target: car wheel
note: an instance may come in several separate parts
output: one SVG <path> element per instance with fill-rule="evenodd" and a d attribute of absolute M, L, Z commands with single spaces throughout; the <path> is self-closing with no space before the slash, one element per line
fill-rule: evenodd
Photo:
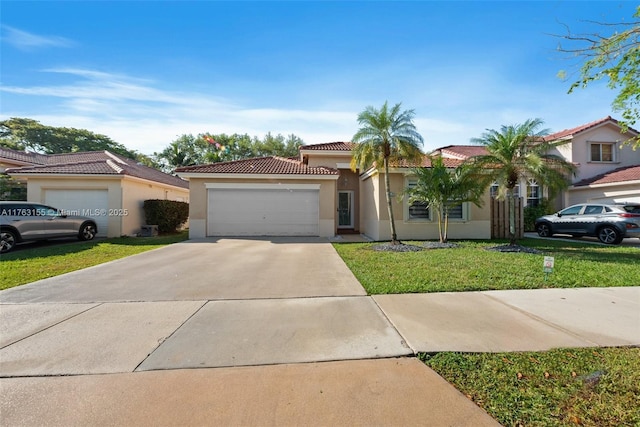
<path fill-rule="evenodd" d="M 0 253 L 4 253 L 8 252 L 13 249 L 16 243 L 16 235 L 11 231 L 6 231 L 0 232 Z"/>
<path fill-rule="evenodd" d="M 539 236 L 542 237 L 551 237 L 552 233 L 551 228 L 548 224 L 544 223 L 539 223 L 536 229 L 536 230 Z"/>
<path fill-rule="evenodd" d="M 600 228 L 598 232 L 598 238 L 602 243 L 609 244 L 619 244 L 622 240 L 622 236 L 616 228 L 609 226 L 605 226 Z"/>
<path fill-rule="evenodd" d="M 83 224 L 79 232 L 78 238 L 81 240 L 85 241 L 92 240 L 95 236 L 97 232 L 96 227 L 94 224 L 86 223 L 88 224 Z"/>

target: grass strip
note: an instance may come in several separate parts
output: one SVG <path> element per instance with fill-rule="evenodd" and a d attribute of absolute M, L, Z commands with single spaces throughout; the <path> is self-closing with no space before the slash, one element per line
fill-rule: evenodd
<path fill-rule="evenodd" d="M 640 286 L 640 274 L 637 269 L 640 264 L 640 251 L 633 247 L 595 245 L 585 243 L 535 239 L 523 239 L 518 243 L 539 250 L 541 254 L 492 252 L 485 248 L 506 243 L 499 241 L 457 241 L 457 248 L 428 249 L 417 252 L 386 252 L 372 250 L 377 243 L 333 243 L 336 250 L 369 294 L 410 293 L 520 289 L 588 287 L 621 286 Z M 555 260 L 554 271 L 546 277 L 543 271 L 543 256 L 552 256 Z M 425 242 L 415 242 L 407 242 L 419 246 Z"/>
<path fill-rule="evenodd" d="M 420 354 L 420 359 L 505 426 L 640 426 L 640 348 L 585 348 L 581 349 L 560 349 L 543 352 L 463 354 L 459 353 L 439 353 L 435 355 Z"/>
<path fill-rule="evenodd" d="M 2 255 L 0 265 L 0 275 L 2 279 L 0 283 L 0 289 L 6 289 L 46 278 L 51 277 L 133 255 L 188 239 L 188 230 L 177 234 L 143 238 L 125 237 L 93 240 L 86 242 L 75 242 L 58 244 L 42 247 L 24 248 Z"/>

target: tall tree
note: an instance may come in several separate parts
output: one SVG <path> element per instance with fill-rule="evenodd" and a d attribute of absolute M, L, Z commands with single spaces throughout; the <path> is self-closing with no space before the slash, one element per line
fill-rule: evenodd
<path fill-rule="evenodd" d="M 548 129 L 539 129 L 543 124 L 543 120 L 535 118 L 518 125 L 501 126 L 500 131 L 489 129 L 478 138 L 474 138 L 470 141 L 486 146 L 488 154 L 474 157 L 470 159 L 472 165 L 479 171 L 484 171 L 492 182 L 497 182 L 500 188 L 507 191 L 500 191 L 501 196 L 506 194 L 509 205 L 509 232 L 510 244 L 516 245 L 515 224 L 515 202 L 513 190 L 523 177 L 531 177 L 552 190 L 566 188 L 568 184 L 568 175 L 575 173 L 575 166 L 559 156 L 548 154 L 551 149 L 567 141 L 544 141 L 542 137 L 548 134 Z"/>
<path fill-rule="evenodd" d="M 379 170 L 384 169 L 384 175 L 387 206 L 390 222 L 392 244 L 399 244 L 397 236 L 393 211 L 390 185 L 389 166 L 390 162 L 402 160 L 409 162 L 415 161 L 423 157 L 420 148 L 423 144 L 423 138 L 417 131 L 413 122 L 414 110 L 401 111 L 401 102 L 390 108 L 386 101 L 380 109 L 369 106 L 359 114 L 357 119 L 360 127 L 352 139 L 353 145 L 351 167 L 353 171 L 357 169 L 364 170 L 374 166 Z"/>
<path fill-rule="evenodd" d="M 640 120 L 640 5 L 633 16 L 635 20 L 630 22 L 614 23 L 593 22 L 606 31 L 607 35 L 602 35 L 598 32 L 587 34 L 573 34 L 567 27 L 567 34 L 554 36 L 568 41 L 570 47 L 566 47 L 560 44 L 558 50 L 567 54 L 572 58 L 578 58 L 583 61 L 579 73 L 579 78 L 571 84 L 568 92 L 572 93 L 576 88 L 585 88 L 594 81 L 608 79 L 607 86 L 619 92 L 613 102 L 614 111 L 620 112 L 622 116 L 621 124 L 624 132 Z M 627 141 L 636 148 L 640 147 L 640 135 Z M 558 74 L 564 79 L 567 75 L 566 71 L 562 71 Z"/>
<path fill-rule="evenodd" d="M 429 208 L 434 210 L 438 220 L 439 240 L 442 244 L 448 241 L 448 233 L 449 213 L 450 209 L 466 202 L 470 202 L 480 207 L 488 182 L 487 176 L 479 173 L 469 164 L 463 164 L 452 170 L 446 167 L 442 157 L 430 157 L 430 167 L 413 168 L 412 172 L 417 178 L 416 186 L 404 190 L 409 197 L 409 203 L 418 202 L 426 203 Z"/>
<path fill-rule="evenodd" d="M 53 154 L 107 150 L 132 159 L 137 159 L 137 153 L 114 141 L 107 136 L 95 133 L 85 129 L 58 127 L 44 125 L 35 120 L 26 118 L 11 118 L 0 122 L 0 145 L 9 148 L 20 150 L 29 150 L 46 154 Z"/>
<path fill-rule="evenodd" d="M 196 143 L 197 137 L 190 134 L 183 134 L 173 141 L 162 151 L 153 154 L 155 161 L 160 164 L 163 171 L 170 173 L 174 171 L 177 167 L 194 165 L 199 163 L 203 163 L 202 159 L 202 155 Z"/>

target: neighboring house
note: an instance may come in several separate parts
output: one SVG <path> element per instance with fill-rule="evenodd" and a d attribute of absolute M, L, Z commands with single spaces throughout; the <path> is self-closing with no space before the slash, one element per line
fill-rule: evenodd
<path fill-rule="evenodd" d="M 633 150 L 630 144 L 623 144 L 627 139 L 639 135 L 636 130 L 630 129 L 623 135 L 618 121 L 609 116 L 574 128 L 554 133 L 543 137 L 547 141 L 566 141 L 551 152 L 576 165 L 577 171 L 576 176 L 572 177 L 570 187 L 559 194 L 555 200 L 555 207 L 559 209 L 570 205 L 587 202 L 614 203 L 623 203 L 627 202 L 640 203 L 640 188 L 638 170 L 640 170 L 640 150 Z M 550 197 L 546 187 L 532 179 L 523 177 L 514 190 L 515 194 L 523 198 L 525 206 L 537 205 L 541 199 Z M 453 145 L 436 149 L 432 154 L 454 159 L 465 160 L 473 156 L 485 154 L 487 150 L 482 146 Z M 497 194 L 497 184 L 490 188 L 491 197 Z"/>
<path fill-rule="evenodd" d="M 352 142 L 334 142 L 302 146 L 296 158 L 268 157 L 178 168 L 176 174 L 189 181 L 190 196 L 190 237 L 221 236 L 300 235 L 332 237 L 337 234 L 359 232 L 375 240 L 390 240 L 390 231 L 383 172 L 375 169 L 354 172 L 350 169 Z M 628 199 L 639 191 L 637 171 L 640 164 L 640 150 L 636 151 L 619 143 L 637 133 L 632 130 L 622 136 L 617 121 L 607 118 L 551 135 L 547 139 L 567 139 L 568 143 L 555 153 L 578 165 L 579 173 L 563 198 L 572 202 L 588 201 L 579 197 L 587 195 L 583 187 L 594 191 L 588 197 L 595 200 L 621 201 L 606 189 L 608 185 L 624 192 L 624 198 Z M 438 239 L 437 217 L 421 203 L 408 204 L 402 192 L 416 183 L 409 166 L 396 165 L 390 169 L 390 179 L 397 233 L 400 239 Z M 491 186 L 481 209 L 470 203 L 462 204 L 450 212 L 449 238 L 487 239 L 491 237 L 490 197 L 496 194 L 498 186 Z M 452 145 L 437 149 L 431 154 L 443 156 L 446 166 L 454 168 L 468 158 L 487 153 L 482 145 Z M 542 183 L 523 178 L 516 189 L 527 205 L 536 205 L 548 194 Z M 624 168 L 605 178 L 596 178 L 601 174 Z M 429 161 L 426 157 L 421 167 L 430 167 Z"/>
<path fill-rule="evenodd" d="M 640 150 L 633 150 L 630 144 L 623 144 L 627 139 L 639 135 L 635 129 L 629 129 L 625 134 L 621 134 L 621 128 L 618 121 L 609 116 L 602 119 L 580 126 L 562 131 L 546 136 L 545 140 L 566 140 L 567 144 L 559 146 L 556 153 L 577 166 L 577 174 L 571 186 L 562 194 L 560 207 L 585 202 L 617 203 L 632 202 L 640 202 L 640 186 L 638 182 L 638 175 L 634 173 L 640 165 Z"/>
<path fill-rule="evenodd" d="M 9 175 L 27 183 L 27 201 L 43 203 L 69 212 L 94 218 L 98 226 L 99 236 L 116 237 L 124 235 L 135 235 L 141 231 L 141 226 L 145 224 L 143 201 L 149 199 L 162 199 L 189 202 L 188 182 L 140 164 L 133 160 L 105 151 L 47 155 L 0 148 L 0 163 Z"/>

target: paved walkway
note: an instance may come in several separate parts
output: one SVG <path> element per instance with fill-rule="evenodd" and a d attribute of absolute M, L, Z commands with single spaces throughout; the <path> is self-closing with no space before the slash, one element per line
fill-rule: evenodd
<path fill-rule="evenodd" d="M 132 257 L 0 292 L 0 421 L 6 425 L 324 425 L 496 425 L 488 415 L 411 355 L 416 352 L 455 351 L 506 351 L 606 345 L 640 345 L 640 288 L 583 289 L 368 296 L 326 240 L 278 239 L 203 239 L 174 245 Z"/>

